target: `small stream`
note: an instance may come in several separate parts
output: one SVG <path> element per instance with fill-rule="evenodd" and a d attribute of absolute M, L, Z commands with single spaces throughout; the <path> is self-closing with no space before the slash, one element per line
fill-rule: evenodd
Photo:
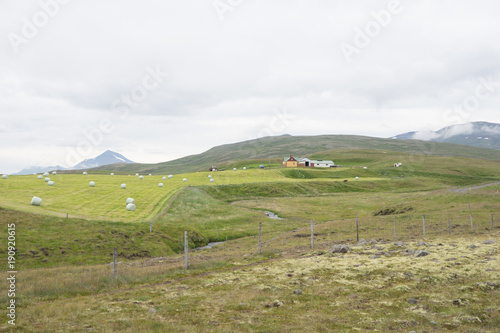
<path fill-rule="evenodd" d="M 194 250 L 198 251 L 199 250 L 203 250 L 210 249 L 214 246 L 225 243 L 225 241 L 221 241 L 223 242 L 213 242 L 209 243 L 205 246 L 196 248 Z"/>
<path fill-rule="evenodd" d="M 269 218 L 274 219 L 283 219 L 279 217 L 276 213 L 268 211 L 264 211 L 264 212 Z"/>

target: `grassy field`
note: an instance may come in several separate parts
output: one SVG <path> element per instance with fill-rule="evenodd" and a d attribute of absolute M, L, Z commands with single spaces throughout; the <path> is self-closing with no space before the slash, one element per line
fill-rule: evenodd
<path fill-rule="evenodd" d="M 0 206 L 28 212 L 64 216 L 68 214 L 73 217 L 98 220 L 137 222 L 142 222 L 150 220 L 161 212 L 170 198 L 183 187 L 204 185 L 209 186 L 225 184 L 233 184 L 275 181 L 279 179 L 283 181 L 289 181 L 277 170 L 255 170 L 204 172 L 176 175 L 171 179 L 162 180 L 163 176 L 156 175 L 152 176 L 145 175 L 143 180 L 134 175 L 114 175 L 90 174 L 86 175 L 78 174 L 64 174 L 50 175 L 50 179 L 55 182 L 55 186 L 48 186 L 44 180 L 37 179 L 37 175 L 19 176 L 12 176 L 0 182 Z M 134 198 L 137 208 L 135 212 L 126 211 L 125 202 L 128 197 Z M 30 205 L 33 195 L 42 198 L 42 205 L 38 207 Z M 208 175 L 213 175 L 214 182 L 210 184 Z M 89 187 L 89 181 L 95 181 L 95 187 Z M 120 184 L 127 184 L 127 189 L 121 189 Z M 163 183 L 165 187 L 159 188 L 158 183 Z M 187 178 L 188 182 L 183 182 L 183 178 Z"/>
<path fill-rule="evenodd" d="M 500 182 L 500 163 L 495 160 L 432 156 L 421 157 L 405 153 L 337 150 L 344 166 L 330 169 L 257 169 L 258 161 L 231 162 L 227 171 L 190 173 L 162 181 L 162 175 L 149 176 L 94 174 L 60 174 L 49 177 L 56 182 L 52 188 L 34 176 L 14 176 L 0 180 L 0 222 L 16 224 L 17 267 L 20 276 L 17 287 L 18 325 L 13 331 L 5 322 L 0 322 L 0 331 L 78 332 L 85 331 L 156 332 L 175 331 L 198 332 L 292 332 L 411 331 L 494 332 L 500 324 L 499 291 L 500 185 L 478 188 L 474 185 Z M 183 269 L 184 257 L 180 255 L 184 230 L 189 234 L 190 270 Z M 336 243 L 351 245 L 352 251 L 344 254 L 331 254 L 329 248 Z M 117 279 L 111 273 L 112 250 L 118 248 L 119 262 Z M 125 199 L 132 196 L 138 205 L 135 212 L 125 211 Z M 257 253 L 257 237 L 259 222 L 263 228 L 262 253 Z M 228 241 L 203 252 L 194 249 L 209 242 Z M 30 199 L 35 195 L 44 199 L 41 207 L 30 206 Z M 416 257 L 406 250 L 427 250 L 430 254 L 424 257 Z M 370 245 L 356 245 L 357 237 L 372 241 Z M 314 249 L 311 249 L 311 219 L 314 223 Z M 280 219 L 269 219 L 263 211 L 275 212 Z M 323 152 L 316 158 L 326 158 L 335 152 Z M 390 167 L 395 161 L 404 163 L 400 168 Z M 3 251 L 0 258 L 7 263 L 7 254 Z M 2 237 L 0 245 L 6 248 L 6 237 Z M 122 183 L 128 184 L 126 191 L 119 188 Z M 5 293 L 0 297 L 5 304 L 8 300 Z M 96 182 L 96 187 L 88 187 L 91 180 Z M 150 233 L 150 221 L 154 218 L 155 222 Z M 1 288 L 8 290 L 5 279 Z M 216 180 L 209 183 L 209 173 Z"/>

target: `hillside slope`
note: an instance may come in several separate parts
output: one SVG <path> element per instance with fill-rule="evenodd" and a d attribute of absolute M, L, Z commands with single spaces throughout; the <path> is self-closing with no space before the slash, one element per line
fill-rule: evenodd
<path fill-rule="evenodd" d="M 320 136 L 284 136 L 268 137 L 214 147 L 200 154 L 192 155 L 166 162 L 151 164 L 114 164 L 92 169 L 96 171 L 110 171 L 126 173 L 138 172 L 143 173 L 168 174 L 176 174 L 206 170 L 214 165 L 220 167 L 240 160 L 260 160 L 267 163 L 268 158 L 281 159 L 290 154 L 297 156 L 310 156 L 327 150 L 365 149 L 401 152 L 418 155 L 453 156 L 494 160 L 500 160 L 500 151 L 447 143 L 430 142 L 415 140 L 400 140 L 348 135 L 322 135 Z"/>

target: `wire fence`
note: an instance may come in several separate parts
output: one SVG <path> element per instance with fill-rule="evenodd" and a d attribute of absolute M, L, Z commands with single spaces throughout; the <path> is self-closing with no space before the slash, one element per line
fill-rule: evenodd
<path fill-rule="evenodd" d="M 329 238 L 338 241 L 357 241 L 362 238 L 367 239 L 406 240 L 418 238 L 473 235 L 490 234 L 493 230 L 500 229 L 500 218 L 489 212 L 466 214 L 455 214 L 452 216 L 445 214 L 436 213 L 430 214 L 408 214 L 384 216 L 365 216 L 348 219 L 327 222 L 315 225 L 314 232 L 315 235 L 329 235 Z"/>

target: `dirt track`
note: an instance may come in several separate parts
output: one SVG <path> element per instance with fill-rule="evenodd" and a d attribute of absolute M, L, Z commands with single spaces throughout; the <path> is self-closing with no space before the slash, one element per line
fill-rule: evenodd
<path fill-rule="evenodd" d="M 483 188 L 488 186 L 499 185 L 500 185 L 500 182 L 495 182 L 497 183 L 493 183 L 477 186 L 464 188 L 456 189 L 450 189 L 450 191 L 455 192 L 462 193 L 466 193 L 470 190 L 468 189 L 474 190 Z"/>

